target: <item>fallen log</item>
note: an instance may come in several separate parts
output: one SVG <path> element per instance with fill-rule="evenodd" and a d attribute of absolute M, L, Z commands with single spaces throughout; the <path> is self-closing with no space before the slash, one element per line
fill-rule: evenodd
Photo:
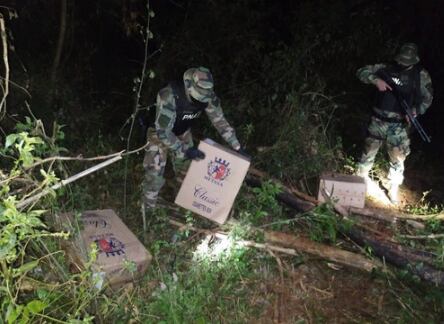
<path fill-rule="evenodd" d="M 359 254 L 336 248 L 332 246 L 315 242 L 307 238 L 292 235 L 280 232 L 265 232 L 265 241 L 271 243 L 281 245 L 285 247 L 290 247 L 302 252 L 317 256 L 340 264 L 370 272 L 377 269 L 383 269 L 383 264 L 377 260 L 371 260 Z"/>
<path fill-rule="evenodd" d="M 309 240 L 309 239 L 279 232 L 264 232 L 265 236 L 265 243 L 259 243 L 252 241 L 240 240 L 235 243 L 245 246 L 265 250 L 269 250 L 295 256 L 305 253 L 319 257 L 342 265 L 369 272 L 378 269 L 382 270 L 384 267 L 382 263 L 376 260 L 371 260 L 361 255 Z M 201 229 L 170 219 L 169 223 L 177 227 L 181 230 L 187 229 L 196 232 L 208 235 L 213 235 L 219 238 L 226 238 L 228 235 L 219 231 L 214 231 Z"/>
<path fill-rule="evenodd" d="M 371 247 L 373 253 L 377 256 L 396 266 L 410 270 L 414 274 L 424 280 L 432 283 L 438 286 L 444 287 L 444 272 L 433 267 L 433 254 L 423 251 L 414 250 L 407 247 L 381 240 L 355 228 L 351 228 L 347 234 L 355 242 L 362 246 L 367 246 Z"/>
<path fill-rule="evenodd" d="M 375 255 L 389 263 L 401 268 L 407 269 L 422 279 L 436 285 L 444 287 L 444 272 L 434 267 L 434 263 L 435 255 L 428 252 L 409 248 L 396 243 L 374 233 L 370 234 L 363 231 L 363 227 L 359 226 L 354 226 L 344 234 L 361 246 L 366 247 L 370 247 Z M 430 219 L 430 217 L 404 214 L 394 215 L 379 214 L 373 211 L 362 209 L 361 210 L 349 208 L 347 213 L 356 213 L 363 216 L 371 217 L 391 223 L 401 220 L 407 220 Z M 308 211 L 318 205 L 312 202 L 314 198 L 309 202 L 294 196 L 289 189 L 284 186 L 285 200 L 280 196 L 276 197 L 278 200 L 299 211 Z M 260 186 L 262 180 L 252 177 L 248 177 L 248 180 L 256 186 Z M 252 173 L 257 177 L 265 178 L 265 173 L 256 172 Z M 440 219 L 444 214 L 433 215 L 436 219 Z M 418 227 L 422 224 L 413 221 L 413 226 Z M 291 236 L 285 236 L 284 240 L 291 241 Z M 345 213 L 341 208 L 341 214 Z"/>

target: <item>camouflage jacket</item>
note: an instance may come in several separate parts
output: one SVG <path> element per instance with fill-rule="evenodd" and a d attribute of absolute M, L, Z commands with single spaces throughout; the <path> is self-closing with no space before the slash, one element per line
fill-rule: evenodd
<path fill-rule="evenodd" d="M 187 148 L 184 142 L 172 132 L 176 118 L 176 102 L 173 90 L 169 84 L 168 86 L 160 90 L 157 97 L 156 106 L 156 116 L 155 125 L 158 136 L 162 143 L 175 152 L 176 156 L 183 157 Z M 213 125 L 224 139 L 233 149 L 237 150 L 240 148 L 240 144 L 237 138 L 234 130 L 227 121 L 224 116 L 220 103 L 220 99 L 213 92 L 213 96 L 208 99 L 208 104 L 205 110 L 206 113 Z"/>
<path fill-rule="evenodd" d="M 419 107 L 415 107 L 418 114 L 424 114 L 429 107 L 432 103 L 433 99 L 433 94 L 432 81 L 430 76 L 428 72 L 423 68 L 422 68 L 420 72 L 420 91 L 421 97 L 419 101 L 420 103 Z M 377 76 L 374 74 L 381 69 L 387 67 L 387 64 L 376 64 L 374 65 L 368 65 L 363 67 L 358 70 L 356 74 L 360 81 L 367 84 L 376 84 Z"/>

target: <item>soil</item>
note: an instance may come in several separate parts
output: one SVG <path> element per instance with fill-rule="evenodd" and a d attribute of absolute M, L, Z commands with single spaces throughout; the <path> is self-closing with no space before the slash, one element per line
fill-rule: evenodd
<path fill-rule="evenodd" d="M 354 323 L 371 322 L 389 317 L 397 311 L 398 306 L 391 295 L 384 280 L 376 278 L 361 272 L 339 267 L 322 261 L 314 260 L 305 263 L 294 269 L 284 262 L 283 270 L 285 274 L 283 279 L 271 281 L 263 284 L 263 288 L 268 304 L 266 310 L 258 321 L 260 323 L 282 323 L 297 323 L 298 321 L 308 323 Z M 260 301 L 259 296 L 256 301 Z"/>
<path fill-rule="evenodd" d="M 282 275 L 262 284 L 262 294 L 255 299 L 256 303 L 267 301 L 264 306 L 264 312 L 257 322 L 262 323 L 330 323 L 395 322 L 409 320 L 422 321 L 420 314 L 408 309 L 394 291 L 388 279 L 326 262 L 322 260 L 309 260 L 296 267 L 292 266 L 290 261 L 282 259 L 280 268 Z M 375 199 L 367 198 L 366 207 L 377 209 L 388 212 L 398 210 L 403 210 L 409 206 L 414 206 L 424 203 L 424 192 L 430 192 L 431 188 L 438 188 L 444 182 L 444 178 L 435 177 L 424 169 L 422 172 L 414 171 L 406 172 L 406 179 L 400 190 L 400 202 L 398 206 L 385 203 Z M 372 226 L 379 231 L 385 232 L 389 235 L 393 234 L 391 229 L 385 224 L 373 222 Z M 427 196 L 429 203 L 436 201 L 442 201 L 443 194 L 437 190 L 432 190 L 433 195 Z M 379 183 L 380 188 L 384 191 L 384 183 Z M 402 286 L 401 282 L 396 282 Z"/>

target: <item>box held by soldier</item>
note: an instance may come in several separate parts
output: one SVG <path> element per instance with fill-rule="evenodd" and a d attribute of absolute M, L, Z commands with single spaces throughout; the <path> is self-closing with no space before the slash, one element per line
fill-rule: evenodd
<path fill-rule="evenodd" d="M 205 158 L 198 161 L 193 160 L 189 168 L 176 198 L 175 203 L 193 212 L 222 225 L 227 220 L 233 204 L 249 168 L 250 162 L 246 157 L 232 150 L 226 148 L 216 143 L 210 139 L 205 139 L 199 143 L 198 149 L 205 153 Z"/>

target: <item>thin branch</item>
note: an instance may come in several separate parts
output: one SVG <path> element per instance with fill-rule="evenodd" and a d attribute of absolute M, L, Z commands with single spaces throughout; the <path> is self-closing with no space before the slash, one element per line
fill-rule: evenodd
<path fill-rule="evenodd" d="M 51 106 L 53 101 L 56 90 L 57 71 L 59 68 L 63 47 L 65 38 L 66 30 L 67 1 L 68 0 L 61 0 L 60 5 L 60 25 L 59 32 L 55 54 L 53 63 L 51 68 L 50 81 L 51 89 L 50 87 L 50 92 L 48 100 L 49 102 L 49 106 Z"/>
<path fill-rule="evenodd" d="M 136 153 L 146 148 L 150 144 L 147 142 L 146 144 L 134 150 L 128 152 L 122 151 L 103 156 L 99 156 L 87 158 L 84 158 L 80 156 L 75 157 L 71 157 L 55 156 L 46 158 L 35 163 L 28 167 L 24 168 L 24 171 L 28 171 L 37 166 L 57 161 L 92 161 L 103 160 L 111 158 L 117 156 L 125 156 Z M 22 175 L 18 174 L 20 175 L 13 176 L 0 181 L 0 185 L 1 185 L 15 179 L 19 178 Z"/>
<path fill-rule="evenodd" d="M 151 19 L 150 10 L 150 4 L 149 0 L 147 0 L 146 8 L 147 10 L 147 23 L 145 31 L 145 37 L 144 57 L 140 80 L 137 91 L 135 101 L 134 111 L 132 117 L 130 129 L 127 140 L 127 144 L 126 148 L 127 152 L 129 150 L 131 137 L 135 122 L 136 115 L 138 110 L 139 103 L 144 82 L 147 67 L 148 55 L 148 45 L 150 37 L 151 32 L 149 28 L 150 26 L 150 17 Z M 124 177 L 124 212 L 126 215 L 127 195 L 127 190 L 128 168 L 128 158 L 125 158 Z"/>
<path fill-rule="evenodd" d="M 84 158 L 80 156 L 74 157 L 55 156 L 46 158 L 35 163 L 28 167 L 24 168 L 25 171 L 29 170 L 39 165 L 41 165 L 49 162 L 58 161 L 92 161 L 103 160 L 111 158 L 116 156 L 123 155 L 124 150 L 122 150 L 122 151 L 104 156 L 99 156 L 87 158 Z M 140 147 L 139 150 L 141 149 Z"/>
<path fill-rule="evenodd" d="M 121 154 L 94 166 L 83 171 L 58 183 L 47 189 L 33 196 L 21 201 L 16 205 L 17 209 L 22 209 L 34 202 L 38 201 L 41 198 L 60 188 L 65 186 L 79 179 L 111 164 L 117 161 L 122 159 Z"/>
<path fill-rule="evenodd" d="M 401 238 L 404 238 L 418 240 L 435 239 L 444 238 L 444 234 L 431 234 L 429 235 L 416 235 L 418 236 L 412 235 L 400 235 Z"/>
<path fill-rule="evenodd" d="M 8 95 L 9 91 L 9 79 L 10 73 L 8 59 L 8 49 L 6 33 L 4 18 L 2 14 L 0 14 L 0 30 L 3 52 L 3 60 L 5 67 L 5 73 L 3 91 L 3 96 L 0 102 L 0 119 L 2 119 L 6 111 L 6 99 Z"/>
<path fill-rule="evenodd" d="M 32 97 L 30 93 L 22 86 L 21 86 L 15 82 L 11 80 L 9 80 L 9 84 L 10 84 L 21 90 L 30 98 Z M 2 81 L 3 79 L 5 83 L 6 81 L 6 79 L 4 77 L 0 76 L 0 78 Z"/>

